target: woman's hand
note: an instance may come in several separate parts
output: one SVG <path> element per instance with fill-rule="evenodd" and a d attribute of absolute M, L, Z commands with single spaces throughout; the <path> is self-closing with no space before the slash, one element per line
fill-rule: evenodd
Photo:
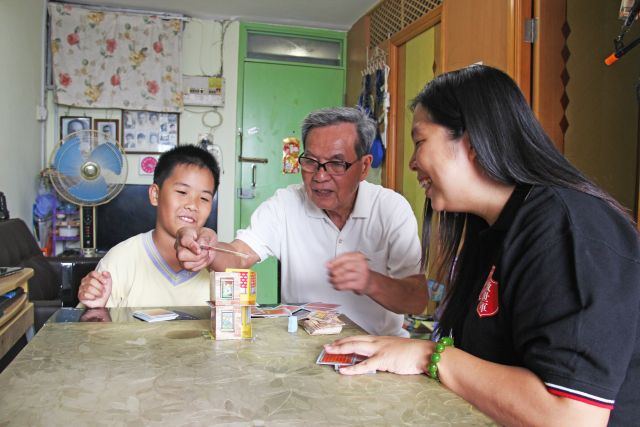
<path fill-rule="evenodd" d="M 327 353 L 342 354 L 354 353 L 369 357 L 365 361 L 353 366 L 340 368 L 340 373 L 347 375 L 363 374 L 378 371 L 386 371 L 398 374 L 408 375 L 425 373 L 429 359 L 433 351 L 434 342 L 425 340 L 414 340 L 405 338 L 388 336 L 370 336 L 356 336 L 340 339 L 330 344 L 325 345 L 324 348 Z"/>

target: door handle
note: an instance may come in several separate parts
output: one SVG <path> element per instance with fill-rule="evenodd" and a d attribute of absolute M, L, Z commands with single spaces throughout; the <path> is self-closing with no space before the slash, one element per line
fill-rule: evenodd
<path fill-rule="evenodd" d="M 251 182 L 252 189 L 256 187 L 256 175 L 257 165 L 255 164 L 254 163 L 251 167 L 252 171 Z"/>
<path fill-rule="evenodd" d="M 268 159 L 266 158 L 244 157 L 243 154 L 243 131 L 239 127 L 238 131 L 239 141 L 240 143 L 238 161 L 240 162 L 263 163 L 268 163 Z"/>

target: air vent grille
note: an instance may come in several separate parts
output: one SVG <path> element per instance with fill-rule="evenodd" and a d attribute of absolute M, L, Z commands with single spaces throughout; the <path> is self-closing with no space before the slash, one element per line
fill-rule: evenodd
<path fill-rule="evenodd" d="M 385 0 L 378 5 L 370 14 L 370 48 L 374 48 L 387 39 L 405 27 L 418 19 L 441 4 L 443 0 Z"/>

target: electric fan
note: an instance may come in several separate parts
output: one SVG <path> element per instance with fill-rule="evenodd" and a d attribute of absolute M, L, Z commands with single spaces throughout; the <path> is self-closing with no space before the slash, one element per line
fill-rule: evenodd
<path fill-rule="evenodd" d="M 95 256 L 96 240 L 95 207 L 108 202 L 114 198 L 123 188 L 127 177 L 127 164 L 126 157 L 121 144 L 110 135 L 93 130 L 81 130 L 67 135 L 61 140 L 51 155 L 49 174 L 52 184 L 60 196 L 70 202 L 80 206 L 80 236 L 82 250 L 85 256 Z"/>

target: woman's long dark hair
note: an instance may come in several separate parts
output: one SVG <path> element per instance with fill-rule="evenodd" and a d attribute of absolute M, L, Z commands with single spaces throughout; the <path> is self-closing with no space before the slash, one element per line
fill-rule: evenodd
<path fill-rule="evenodd" d="M 472 148 L 477 153 L 477 161 L 488 177 L 498 182 L 510 185 L 525 184 L 566 187 L 600 198 L 628 217 L 627 211 L 613 199 L 584 176 L 558 151 L 537 120 L 523 95 L 513 80 L 502 71 L 488 66 L 475 65 L 439 76 L 427 84 L 411 103 L 412 110 L 421 105 L 428 113 L 431 121 L 448 129 L 453 139 L 459 139 L 466 131 Z M 440 332 L 447 335 L 458 319 L 465 314 L 465 302 L 463 285 L 456 280 L 460 266 L 464 263 L 464 245 L 473 243 L 478 218 L 469 213 L 437 213 L 437 230 L 433 233 L 436 240 L 435 249 L 435 259 L 430 260 L 429 247 L 432 233 L 431 226 L 434 212 L 427 198 L 425 206 L 422 239 L 423 253 L 422 260 L 424 268 L 429 264 L 437 280 L 447 284 L 447 291 L 443 303 L 445 307 L 439 325 Z"/>

